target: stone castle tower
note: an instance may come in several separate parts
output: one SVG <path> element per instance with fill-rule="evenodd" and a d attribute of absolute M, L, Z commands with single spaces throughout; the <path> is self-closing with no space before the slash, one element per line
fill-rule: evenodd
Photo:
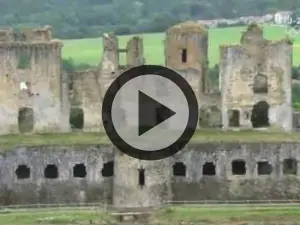
<path fill-rule="evenodd" d="M 166 31 L 165 48 L 165 62 L 166 66 L 176 71 L 184 77 L 189 83 L 193 89 L 198 100 L 199 112 L 199 127 L 203 128 L 209 126 L 219 127 L 221 123 L 221 114 L 220 93 L 211 93 L 207 80 L 208 58 L 208 30 L 202 25 L 195 21 L 188 21 L 172 27 Z"/>
<path fill-rule="evenodd" d="M 165 65 L 170 68 L 182 73 L 187 79 L 192 86 L 196 93 L 197 97 L 202 93 L 204 93 L 206 88 L 205 85 L 205 71 L 208 64 L 207 54 L 208 50 L 208 32 L 206 28 L 200 24 L 196 22 L 192 21 L 188 21 L 183 23 L 176 25 L 170 28 L 166 31 L 165 48 Z"/>
<path fill-rule="evenodd" d="M 52 40 L 51 30 L 49 26 L 41 29 L 28 29 L 21 33 L 16 33 L 9 29 L 0 31 L 0 67 L 2 72 L 0 84 L 0 99 L 1 97 L 0 116 L 1 123 L 0 134 L 24 132 L 60 132 L 66 130 L 68 125 L 63 115 L 68 114 L 68 112 L 64 112 L 64 105 L 67 105 L 67 92 L 63 93 L 65 83 L 61 73 L 61 52 L 62 44 L 58 41 Z"/>

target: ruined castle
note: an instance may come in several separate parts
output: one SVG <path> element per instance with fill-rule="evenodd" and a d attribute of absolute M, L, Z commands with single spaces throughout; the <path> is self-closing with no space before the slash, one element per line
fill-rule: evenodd
<path fill-rule="evenodd" d="M 123 154 L 110 144 L 89 145 L 39 146 L 16 146 L 12 149 L 0 152 L 0 204 L 99 202 L 120 207 L 145 207 L 159 205 L 166 201 L 254 199 L 297 199 L 300 195 L 299 176 L 300 146 L 299 142 L 281 143 L 276 143 L 189 143 L 183 150 L 171 157 L 156 161 L 147 161 L 135 159 Z M 86 132 L 102 130 L 101 117 L 102 98 L 108 86 L 120 73 L 128 68 L 144 64 L 142 39 L 134 36 L 128 43 L 126 49 L 119 49 L 117 37 L 109 33 L 103 37 L 103 58 L 98 68 L 70 74 L 62 73 L 60 64 L 62 43 L 52 40 L 50 27 L 46 27 L 42 29 L 28 30 L 19 36 L 9 29 L 0 31 L 1 95 L 0 117 L 1 121 L 0 130 L 2 134 L 25 132 L 68 132 L 73 129 L 71 117 L 72 111 L 76 111 L 80 123 L 76 128 Z M 203 26 L 193 22 L 187 22 L 167 29 L 165 43 L 165 65 L 183 75 L 192 86 L 199 101 L 200 118 L 198 127 L 217 126 L 222 125 L 224 129 L 274 127 L 286 131 L 292 131 L 291 80 L 292 54 L 292 44 L 287 40 L 273 42 L 265 40 L 261 28 L 251 25 L 242 36 L 240 45 L 220 46 L 220 85 L 219 92 L 213 94 L 207 84 L 206 70 L 208 66 L 207 53 L 209 39 L 207 31 Z M 126 54 L 127 66 L 120 66 L 119 57 L 122 53 Z"/>
<path fill-rule="evenodd" d="M 96 132 L 103 131 L 101 116 L 102 99 L 110 83 L 123 71 L 132 67 L 145 64 L 143 53 L 143 40 L 139 37 L 134 37 L 129 40 L 125 49 L 119 48 L 117 36 L 110 34 L 103 35 L 103 56 L 98 68 L 69 74 L 62 72 L 61 67 L 61 55 L 62 43 L 52 39 L 51 28 L 47 27 L 39 29 L 28 29 L 21 33 L 17 33 L 10 29 L 0 31 L 0 65 L 2 72 L 1 81 L 0 134 L 23 133 L 50 133 L 69 132 L 75 129 L 87 132 Z M 292 44 L 287 40 L 274 42 L 263 39 L 263 30 L 252 24 L 242 35 L 240 44 L 229 46 L 220 46 L 220 68 L 219 83 L 220 87 L 218 92 L 211 92 L 207 81 L 208 55 L 208 45 L 209 41 L 208 32 L 205 27 L 195 22 L 188 21 L 170 28 L 166 31 L 165 46 L 165 65 L 179 73 L 186 78 L 191 85 L 199 101 L 199 127 L 222 127 L 226 129 L 236 128 L 243 129 L 269 127 L 291 132 L 293 116 L 291 95 Z M 121 66 L 119 60 L 121 54 L 126 54 L 126 66 Z M 72 118 L 72 114 L 76 114 L 76 125 Z"/>

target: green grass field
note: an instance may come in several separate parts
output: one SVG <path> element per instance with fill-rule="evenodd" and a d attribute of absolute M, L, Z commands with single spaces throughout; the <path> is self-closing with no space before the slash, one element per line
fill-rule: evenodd
<path fill-rule="evenodd" d="M 176 207 L 164 209 L 156 215 L 153 219 L 160 222 L 158 224 L 164 224 L 169 225 L 174 224 L 178 224 L 179 221 L 195 222 L 191 224 L 220 224 L 224 225 L 226 224 L 230 225 L 237 224 L 241 225 L 241 224 L 249 222 L 279 222 L 280 225 L 283 222 L 289 222 L 296 221 L 300 223 L 300 207 L 282 207 L 284 206 L 274 207 L 254 208 L 250 206 L 240 206 L 234 207 L 216 206 L 211 208 L 209 207 Z M 275 225 L 277 223 L 270 223 Z"/>
<path fill-rule="evenodd" d="M 153 214 L 150 224 L 168 225 L 187 224 L 219 224 L 226 225 L 241 224 L 244 222 L 274 222 L 271 224 L 277 224 L 276 221 L 279 224 L 283 224 L 283 222 L 295 222 L 292 224 L 300 224 L 300 207 L 285 207 L 281 206 L 279 207 L 255 209 L 250 207 L 228 207 L 201 208 L 193 207 L 180 207 L 163 209 Z M 44 225 L 57 224 L 63 225 L 64 224 L 73 225 L 78 224 L 85 225 L 90 224 L 99 225 L 118 224 L 108 215 L 95 210 L 85 210 L 75 209 L 66 211 L 62 210 L 58 211 L 27 211 L 19 212 L 13 211 L 5 213 L 0 213 L 0 225 L 31 225 L 40 224 Z"/>
<path fill-rule="evenodd" d="M 73 225 L 78 224 L 89 224 L 89 221 L 93 221 L 94 224 L 102 224 L 109 219 L 108 216 L 103 213 L 100 213 L 95 210 L 85 211 L 80 211 L 80 209 L 75 209 L 71 211 L 67 210 L 66 211 L 62 210 L 52 211 L 51 209 L 48 211 L 35 211 L 29 210 L 31 211 L 16 212 L 0 213 L 0 225 L 29 225 L 44 224 L 42 225 L 59 224 Z"/>
<path fill-rule="evenodd" d="M 8 135 L 0 136 L 0 149 L 4 151 L 7 150 L 11 150 L 15 145 L 26 146 L 54 145 L 61 145 L 100 144 L 109 144 L 110 142 L 108 138 L 105 133 L 79 133 L 75 132 L 73 133 L 51 134 L 15 135 Z M 230 131 L 206 130 L 198 130 L 194 135 L 191 141 L 195 143 L 212 142 L 246 142 L 244 143 L 255 142 L 299 142 L 300 138 L 300 133 L 288 133 L 271 131 L 267 132 L 253 131 Z"/>
<path fill-rule="evenodd" d="M 75 63 L 78 64 L 85 63 L 83 64 L 97 65 L 101 59 L 102 51 L 102 42 L 101 38 L 95 38 L 91 39 L 69 40 L 63 40 L 64 45 L 62 54 L 63 58 L 73 57 Z M 235 44 L 239 43 L 242 31 L 246 30 L 246 27 L 236 27 L 232 28 L 218 28 L 209 30 L 209 54 L 210 66 L 216 65 L 219 61 L 219 45 L 228 44 Z M 140 34 L 144 40 L 144 47 L 146 62 L 148 64 L 153 64 L 164 65 L 164 51 L 163 47 L 164 33 L 153 33 L 151 34 Z M 286 36 L 284 28 L 273 26 L 264 26 L 265 38 L 272 40 L 278 40 L 283 38 Z M 294 65 L 300 65 L 300 34 L 295 39 L 294 45 L 293 62 Z M 119 44 L 121 48 L 125 47 L 126 42 L 132 35 L 130 36 L 120 36 L 119 40 Z M 125 58 L 122 56 L 121 61 Z"/>

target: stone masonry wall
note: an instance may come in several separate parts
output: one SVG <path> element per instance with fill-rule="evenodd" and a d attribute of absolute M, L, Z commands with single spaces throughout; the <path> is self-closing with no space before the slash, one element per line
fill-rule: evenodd
<path fill-rule="evenodd" d="M 120 207 L 143 207 L 156 206 L 161 204 L 165 201 L 171 200 L 171 168 L 170 159 L 167 159 L 155 161 L 147 161 L 135 159 L 117 151 L 115 157 L 115 173 L 113 191 L 113 204 Z M 144 183 L 141 179 L 142 174 L 141 168 L 144 170 Z"/>
<path fill-rule="evenodd" d="M 105 34 L 103 37 L 103 56 L 101 60 L 100 67 L 96 69 L 91 69 L 84 71 L 79 71 L 69 74 L 71 87 L 69 99 L 70 99 L 70 106 L 69 111 L 75 110 L 79 109 L 83 111 L 83 126 L 81 130 L 85 132 L 96 132 L 103 131 L 102 116 L 102 102 L 108 88 L 114 80 L 122 71 L 119 67 L 119 56 L 118 41 L 115 35 L 109 34 Z M 143 43 L 141 37 L 133 37 L 128 41 L 126 50 L 127 58 L 126 57 L 127 63 L 126 68 L 128 68 L 144 64 L 143 49 Z"/>
<path fill-rule="evenodd" d="M 181 71 L 191 69 L 197 71 L 197 81 L 194 76 L 189 77 L 194 79 L 188 81 L 194 86 L 198 86 L 195 89 L 195 93 L 198 98 L 201 93 L 205 92 L 205 71 L 208 64 L 207 58 L 208 46 L 208 33 L 206 28 L 195 22 L 188 21 L 181 24 L 176 25 L 172 27 L 166 31 L 165 46 L 165 65 L 170 68 Z"/>
<path fill-rule="evenodd" d="M 118 73 L 119 58 L 118 47 L 119 46 L 117 37 L 113 34 L 104 34 L 103 37 L 103 53 L 102 58 L 99 65 L 100 73 L 101 75 L 105 77 L 109 77 L 113 75 Z"/>
<path fill-rule="evenodd" d="M 60 203 L 69 202 L 99 202 L 113 204 L 120 207 L 128 206 L 137 207 L 157 205 L 170 199 L 178 201 L 214 200 L 261 199 L 299 199 L 300 193 L 299 185 L 300 181 L 300 143 L 203 143 L 201 144 L 189 144 L 186 148 L 170 158 L 158 161 L 142 161 L 134 159 L 122 154 L 113 147 L 108 145 L 54 146 L 16 147 L 12 150 L 2 151 L 0 155 L 0 204 Z M 138 169 L 144 169 L 144 185 L 141 185 L 141 178 Z M 85 165 L 85 175 L 82 167 L 76 172 L 75 166 L 81 164 Z M 54 164 L 57 168 L 57 179 L 53 170 Z M 52 165 L 51 171 L 46 172 L 47 165 Z"/>
<path fill-rule="evenodd" d="M 166 66 L 174 70 L 183 76 L 191 86 L 198 100 L 199 112 L 199 128 L 208 127 L 219 127 L 221 123 L 221 104 L 220 100 L 221 98 L 219 93 L 210 93 L 207 80 L 206 81 L 208 62 L 208 32 L 205 27 L 196 22 L 188 21 L 181 24 L 175 25 L 166 31 L 165 48 L 165 62 Z"/>
<path fill-rule="evenodd" d="M 2 73 L 0 80 L 0 100 L 2 103 L 0 107 L 1 134 L 16 133 L 20 132 L 18 125 L 19 110 L 23 111 L 32 112 L 27 114 L 33 122 L 29 127 L 29 132 L 59 132 L 68 130 L 64 117 L 66 113 L 63 107 L 65 97 L 63 96 L 69 94 L 63 89 L 66 89 L 65 81 L 61 73 L 61 51 L 62 45 L 60 42 L 53 40 L 50 41 L 42 39 L 36 40 L 34 35 L 32 39 L 16 42 L 9 39 L 3 39 L 0 43 L 0 66 Z M 23 67 L 19 66 L 23 62 Z"/>
<path fill-rule="evenodd" d="M 83 126 L 82 131 L 87 132 L 96 132 L 103 131 L 102 126 L 101 112 L 102 102 L 105 93 L 101 92 L 105 89 L 101 84 L 103 83 L 98 83 L 98 71 L 90 69 L 90 70 L 80 72 L 76 72 L 72 74 L 72 84 L 73 86 L 70 94 L 71 108 L 70 110 L 79 109 L 83 110 L 83 119 L 84 123 Z"/>
<path fill-rule="evenodd" d="M 129 67 L 133 67 L 143 65 L 145 62 L 143 48 L 143 40 L 141 37 L 133 36 L 127 43 L 126 49 L 127 51 L 127 63 L 126 63 Z"/>
<path fill-rule="evenodd" d="M 269 107 L 268 114 L 269 120 L 271 127 L 275 127 L 287 131 L 292 131 L 292 115 L 291 92 L 291 79 L 292 57 L 292 46 L 288 40 L 284 40 L 276 42 L 267 41 L 263 39 L 263 31 L 256 27 L 250 27 L 243 36 L 241 41 L 241 45 L 231 46 L 221 46 L 220 72 L 222 99 L 222 122 L 225 129 L 230 127 L 229 121 L 230 119 L 229 110 L 236 110 L 239 114 L 239 123 L 240 127 L 248 128 L 252 128 L 251 117 L 253 107 L 263 102 Z M 255 91 L 254 88 L 259 89 Z"/>
<path fill-rule="evenodd" d="M 111 147 L 107 146 L 59 146 L 61 147 L 50 146 L 42 147 L 19 147 L 12 151 L 5 152 L 0 154 L 0 204 L 22 204 L 45 203 L 104 202 L 111 201 L 112 197 L 112 174 L 108 173 L 112 171 L 104 171 L 106 176 L 102 176 L 104 164 L 113 161 L 113 151 Z M 54 165 L 57 167 L 58 177 L 53 179 L 53 169 L 52 172 L 52 178 L 45 178 L 45 169 L 48 165 Z M 86 177 L 74 177 L 74 166 L 77 164 L 84 164 L 86 172 Z M 19 180 L 16 171 L 20 165 L 27 166 L 30 170 L 30 175 L 26 179 L 26 171 L 23 167 L 18 173 L 24 178 Z"/>
<path fill-rule="evenodd" d="M 172 192 L 173 190 L 173 200 L 218 200 L 254 199 L 258 200 L 265 199 L 298 199 L 300 195 L 300 189 L 298 188 L 300 183 L 300 169 L 299 165 L 300 155 L 300 143 L 279 143 L 275 144 L 261 143 L 215 143 L 211 144 L 188 145 L 186 149 L 180 152 L 173 158 L 174 162 L 183 162 L 186 167 L 186 172 L 185 176 L 177 176 L 173 177 Z M 239 159 L 241 163 L 236 163 L 235 169 L 240 175 L 233 174 L 232 162 Z M 259 166 L 259 162 L 267 162 L 271 164 L 271 173 L 268 173 L 267 165 L 263 163 Z M 205 169 L 204 163 L 211 163 L 215 165 L 214 169 L 208 164 Z M 245 163 L 245 174 L 242 173 L 243 169 L 243 160 Z"/>

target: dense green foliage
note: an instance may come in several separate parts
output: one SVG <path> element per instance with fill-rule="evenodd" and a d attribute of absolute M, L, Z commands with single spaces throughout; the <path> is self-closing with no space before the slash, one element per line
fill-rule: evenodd
<path fill-rule="evenodd" d="M 0 13 L 2 17 L 0 21 L 0 26 L 13 26 L 17 28 L 24 26 L 35 26 L 48 24 L 53 26 L 57 37 L 64 38 L 79 38 L 99 36 L 103 31 L 114 31 L 120 34 L 136 33 L 155 32 L 161 32 L 171 25 L 189 19 L 210 19 L 223 17 L 228 18 L 243 16 L 259 15 L 267 13 L 273 13 L 279 10 L 295 10 L 300 4 L 300 0 L 291 0 L 287 1 L 277 0 L 245 0 L 241 1 L 235 0 L 162 0 L 61 0 L 0 0 Z"/>

